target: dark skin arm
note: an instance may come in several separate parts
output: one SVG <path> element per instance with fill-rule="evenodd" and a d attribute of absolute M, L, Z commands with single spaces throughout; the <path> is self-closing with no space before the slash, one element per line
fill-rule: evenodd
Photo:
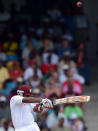
<path fill-rule="evenodd" d="M 29 97 L 24 97 L 22 101 L 24 103 L 40 103 L 41 102 L 41 98 L 37 98 Z"/>
<path fill-rule="evenodd" d="M 40 103 L 41 102 L 41 98 L 37 98 L 29 97 L 24 97 L 22 101 L 24 103 Z M 33 109 L 34 112 L 41 113 L 41 111 L 38 111 L 38 107 L 36 105 Z"/>

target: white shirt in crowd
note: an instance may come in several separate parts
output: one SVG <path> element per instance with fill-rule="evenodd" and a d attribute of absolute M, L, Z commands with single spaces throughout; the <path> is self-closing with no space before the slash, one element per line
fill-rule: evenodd
<path fill-rule="evenodd" d="M 38 88 L 38 87 L 40 84 L 40 80 L 35 80 L 37 81 L 33 80 L 31 82 L 31 86 L 34 88 Z"/>
<path fill-rule="evenodd" d="M 22 101 L 23 97 L 18 95 L 14 96 L 13 96 L 10 101 L 10 105 L 11 111 L 12 120 L 14 127 L 16 130 L 21 129 L 25 127 L 27 127 L 31 125 L 31 127 L 34 123 L 35 125 L 33 114 L 34 114 L 33 109 L 35 105 L 35 103 L 32 104 L 28 103 L 23 103 Z"/>
<path fill-rule="evenodd" d="M 33 68 L 30 67 L 26 69 L 24 73 L 24 80 L 27 80 L 34 75 L 34 72 Z M 42 73 L 40 69 L 37 69 L 37 74 L 41 79 L 42 77 Z"/>
<path fill-rule="evenodd" d="M 26 47 L 26 48 L 23 49 L 22 54 L 22 58 L 24 59 L 28 59 L 28 58 L 30 54 L 30 49 Z"/>
<path fill-rule="evenodd" d="M 57 65 L 59 61 L 59 57 L 55 54 L 53 53 L 51 56 L 51 64 L 56 64 Z M 48 59 L 47 59 L 49 55 L 49 53 L 44 53 L 42 57 L 43 63 L 48 64 Z"/>
<path fill-rule="evenodd" d="M 6 54 L 4 52 L 0 52 L 0 60 L 5 61 L 7 60 Z"/>
<path fill-rule="evenodd" d="M 78 80 L 81 84 L 84 84 L 85 83 L 85 79 L 80 75 L 77 73 L 75 73 L 73 77 L 74 80 Z M 63 83 L 68 80 L 68 78 L 65 74 L 61 74 L 59 77 L 60 82 Z"/>
<path fill-rule="evenodd" d="M 58 124 L 58 120 L 55 114 L 54 113 L 50 113 L 47 118 L 46 121 L 47 124 L 49 128 L 55 127 L 53 126 Z"/>

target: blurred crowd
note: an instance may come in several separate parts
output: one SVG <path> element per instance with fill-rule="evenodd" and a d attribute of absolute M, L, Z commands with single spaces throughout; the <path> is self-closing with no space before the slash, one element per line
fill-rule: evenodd
<path fill-rule="evenodd" d="M 87 63 L 86 52 L 86 46 L 84 42 L 86 38 L 87 30 L 87 22 L 82 8 L 71 10 L 71 7 L 66 7 L 64 12 L 63 12 L 57 8 L 56 4 L 53 4 L 52 8 L 47 10 L 40 16 L 40 20 L 38 25 L 32 22 L 27 22 L 27 21 L 22 24 L 15 21 L 15 9 L 13 5 L 9 13 L 5 11 L 3 6 L 1 2 L 0 7 L 0 27 L 2 27 L 0 30 L 0 131 L 14 131 L 11 119 L 9 105 L 10 98 L 14 95 L 16 95 L 16 91 L 19 85 L 24 84 L 31 85 L 33 94 L 34 96 L 39 97 L 53 99 L 61 98 L 69 96 L 82 95 L 83 93 L 83 85 L 87 84 L 88 86 L 90 83 L 90 69 Z M 85 131 L 87 128 L 84 119 L 84 112 L 85 110 L 83 104 L 72 104 L 70 105 L 61 105 L 57 106 L 50 110 L 46 110 L 41 114 L 35 114 L 35 119 L 38 123 L 42 131 L 60 131 L 58 130 L 65 131 Z M 76 34 L 78 35 L 78 39 L 76 39 Z M 77 27 L 77 32 L 74 31 Z M 1 25 L 3 20 L 3 26 Z"/>

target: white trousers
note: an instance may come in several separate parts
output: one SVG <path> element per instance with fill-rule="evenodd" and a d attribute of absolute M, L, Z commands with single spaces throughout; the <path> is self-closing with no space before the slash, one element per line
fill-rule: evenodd
<path fill-rule="evenodd" d="M 31 124 L 33 125 L 27 126 L 22 127 L 24 128 L 15 129 L 15 131 L 40 131 L 40 130 L 37 124 L 35 123 Z"/>

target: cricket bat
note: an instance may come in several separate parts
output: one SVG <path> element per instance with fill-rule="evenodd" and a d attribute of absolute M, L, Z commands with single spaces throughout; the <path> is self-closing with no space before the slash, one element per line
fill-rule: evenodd
<path fill-rule="evenodd" d="M 68 97 L 54 100 L 53 103 L 53 105 L 63 104 L 67 104 L 78 103 L 89 102 L 90 100 L 90 96 L 71 96 L 73 97 Z"/>

